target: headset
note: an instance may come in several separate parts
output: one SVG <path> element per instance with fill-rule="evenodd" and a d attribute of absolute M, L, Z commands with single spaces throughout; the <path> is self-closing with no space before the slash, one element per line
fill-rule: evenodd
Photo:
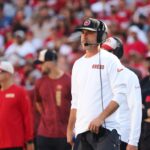
<path fill-rule="evenodd" d="M 107 34 L 108 30 L 108 29 L 105 23 L 99 20 L 98 19 L 99 24 L 97 30 L 97 43 L 102 44 L 104 41 L 105 43 L 105 41 L 107 37 L 108 32 Z"/>
<path fill-rule="evenodd" d="M 97 39 L 96 43 L 86 43 L 83 45 L 87 46 L 92 45 L 96 45 L 101 44 L 106 40 L 107 36 L 108 29 L 105 23 L 102 21 L 92 18 L 88 18 L 86 19 L 85 19 L 81 27 L 75 29 L 78 31 L 87 30 L 88 30 L 92 31 L 97 32 Z"/>
<path fill-rule="evenodd" d="M 124 53 L 123 44 L 119 38 L 116 37 L 112 37 L 116 40 L 117 44 L 117 46 L 113 51 L 114 56 L 115 55 L 120 59 L 121 59 Z"/>
<path fill-rule="evenodd" d="M 96 19 L 90 18 L 88 19 L 92 22 L 93 26 L 93 29 L 95 29 L 97 33 L 97 43 L 100 44 L 106 40 L 107 36 L 107 28 L 106 24 L 102 21 Z"/>

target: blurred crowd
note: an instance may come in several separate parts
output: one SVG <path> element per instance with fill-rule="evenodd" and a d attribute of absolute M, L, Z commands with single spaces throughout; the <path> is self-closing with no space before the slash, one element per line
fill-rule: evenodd
<path fill-rule="evenodd" d="M 40 51 L 44 49 L 55 50 L 58 54 L 58 66 L 65 72 L 71 74 L 73 63 L 84 54 L 84 50 L 81 49 L 80 37 L 80 33 L 75 30 L 76 27 L 80 26 L 85 18 L 90 17 L 99 19 L 106 23 L 108 27 L 108 36 L 114 36 L 120 38 L 123 42 L 125 54 L 121 60 L 124 65 L 128 67 L 135 68 L 135 71 L 138 71 L 139 77 L 141 79 L 145 77 L 149 74 L 149 65 L 146 58 L 150 58 L 150 0 L 78 0 L 0 0 L 0 60 L 9 60 L 15 68 L 15 83 L 26 88 L 29 92 L 31 99 L 33 99 L 33 90 L 36 80 L 40 78 L 42 75 L 40 66 L 33 64 Z M 35 122 L 35 129 L 37 129 L 38 123 L 40 116 L 39 114 L 35 114 L 36 117 Z"/>
<path fill-rule="evenodd" d="M 147 67 L 145 59 L 150 51 L 150 0 L 76 0 L 4 0 L 0 0 L 0 59 L 5 59 L 10 61 L 14 65 L 16 70 L 15 79 L 18 84 L 25 86 L 26 89 L 32 89 L 34 85 L 35 80 L 41 77 L 40 67 L 34 66 L 33 62 L 42 48 L 55 49 L 59 55 L 59 66 L 66 72 L 70 73 L 74 62 L 78 58 L 83 55 L 84 51 L 81 49 L 80 38 L 80 33 L 75 31 L 75 28 L 80 25 L 85 17 L 91 17 L 100 19 L 107 24 L 109 31 L 109 36 L 116 36 L 122 39 L 124 43 L 125 55 L 122 61 L 125 65 L 133 67 L 139 70 L 141 74 L 141 77 L 145 77 L 148 73 Z"/>

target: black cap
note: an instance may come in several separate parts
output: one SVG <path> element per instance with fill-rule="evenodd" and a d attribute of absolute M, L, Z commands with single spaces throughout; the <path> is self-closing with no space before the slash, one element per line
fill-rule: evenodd
<path fill-rule="evenodd" d="M 83 21 L 83 22 L 82 26 L 75 29 L 78 31 L 87 30 L 92 31 L 96 31 L 94 32 L 98 31 L 100 23 L 99 22 L 97 19 L 90 18 L 86 19 Z"/>
<path fill-rule="evenodd" d="M 92 18 L 88 18 L 84 20 L 82 26 L 77 28 L 76 27 L 76 31 L 88 30 L 90 31 L 97 32 L 97 42 L 98 44 L 102 43 L 106 40 L 107 36 L 107 32 L 108 32 L 106 24 L 102 21 Z"/>
<path fill-rule="evenodd" d="M 56 61 L 57 59 L 57 55 L 55 51 L 56 50 L 51 50 L 45 49 L 41 51 L 40 51 L 38 59 L 33 63 L 36 64 L 40 64 L 47 61 Z"/>

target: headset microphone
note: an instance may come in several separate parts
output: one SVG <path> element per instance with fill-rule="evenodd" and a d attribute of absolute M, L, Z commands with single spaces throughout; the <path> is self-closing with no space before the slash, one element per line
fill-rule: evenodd
<path fill-rule="evenodd" d="M 94 45 L 98 45 L 98 43 L 93 44 L 91 43 L 84 43 L 84 46 L 89 46 Z"/>

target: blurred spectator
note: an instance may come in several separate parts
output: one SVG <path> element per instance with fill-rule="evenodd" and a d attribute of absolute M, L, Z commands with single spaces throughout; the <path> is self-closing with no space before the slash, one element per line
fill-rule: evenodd
<path fill-rule="evenodd" d="M 150 4 L 149 0 L 144 0 L 140 2 L 137 1 L 135 5 L 135 9 L 133 18 L 135 22 L 138 21 L 139 17 L 141 14 L 145 16 L 145 17 L 149 17 L 150 11 Z"/>
<path fill-rule="evenodd" d="M 32 15 L 32 10 L 31 6 L 27 4 L 27 0 L 14 0 L 14 4 L 15 4 L 16 11 L 21 10 L 22 10 L 25 15 L 26 18 L 30 18 Z"/>
<path fill-rule="evenodd" d="M 88 18 L 88 17 L 94 17 L 94 13 L 93 13 L 90 8 L 87 7 L 83 8 L 83 14 L 82 14 L 83 15 L 82 18 L 84 19 L 84 18 Z M 83 17 L 85 17 L 83 18 Z"/>
<path fill-rule="evenodd" d="M 35 52 L 35 49 L 32 44 L 28 41 L 26 41 L 26 36 L 24 31 L 20 30 L 19 30 L 15 32 L 14 35 L 15 40 L 6 50 L 5 55 L 7 58 L 12 55 L 15 54 L 19 56 L 20 57 L 24 57 L 28 54 L 31 54 L 29 53 L 35 54 L 36 50 Z"/>
<path fill-rule="evenodd" d="M 44 43 L 44 47 L 51 49 L 56 49 L 58 51 L 59 48 L 62 43 L 61 41 L 63 41 L 63 35 L 60 30 L 60 26 L 59 28 L 58 24 L 55 26 L 51 27 L 50 31 L 49 29 L 49 34 L 47 38 L 45 39 Z"/>
<path fill-rule="evenodd" d="M 110 4 L 111 3 L 107 2 L 107 0 L 98 0 L 98 1 L 94 3 L 91 5 L 91 9 L 93 12 L 98 14 L 98 16 L 103 18 L 105 16 L 110 14 Z"/>
<path fill-rule="evenodd" d="M 143 79 L 141 82 L 142 93 L 143 107 L 143 119 L 142 126 L 141 137 L 140 146 L 140 150 L 149 150 L 150 148 L 150 53 L 147 53 L 145 60 L 146 62 L 147 70 L 149 71 L 149 75 L 148 75 L 144 78 Z"/>
<path fill-rule="evenodd" d="M 74 31 L 76 26 L 79 25 L 79 21 L 76 17 L 75 19 L 75 15 L 74 10 L 66 7 L 64 9 L 63 7 L 60 11 L 61 16 L 62 14 L 63 19 L 59 19 L 60 22 L 61 20 L 62 24 L 63 22 L 66 28 L 63 29 L 65 29 L 64 33 L 66 34 L 64 35 L 67 35 L 72 32 Z"/>
<path fill-rule="evenodd" d="M 128 27 L 129 23 L 129 21 L 131 18 L 132 14 L 130 10 L 127 6 L 126 0 L 119 0 L 118 3 L 118 7 L 116 15 L 116 18 L 121 27 L 122 29 L 123 27 L 123 29 Z"/>
<path fill-rule="evenodd" d="M 133 24 L 137 25 L 139 28 L 140 29 L 145 32 L 148 30 L 149 25 L 148 24 L 148 20 L 147 22 L 148 18 L 148 17 L 142 14 L 139 14 L 137 21 L 134 21 Z"/>
<path fill-rule="evenodd" d="M 5 36 L 5 49 L 3 50 L 6 50 L 14 41 L 13 32 L 11 28 L 9 28 L 4 31 L 6 31 L 5 34 L 4 38 Z"/>
<path fill-rule="evenodd" d="M 1 61 L 0 64 L 0 86 L 1 84 L 0 93 L 1 108 L 0 117 L 0 123 L 1 121 L 0 128 L 0 149 L 6 149 L 15 150 L 13 149 L 19 150 L 23 150 L 24 146 L 25 144 L 26 146 L 26 150 L 34 150 L 33 139 L 33 122 L 31 112 L 31 108 L 29 98 L 26 92 L 22 87 L 15 85 L 13 78 L 14 73 L 14 69 L 11 63 L 10 63 L 6 61 Z"/>
<path fill-rule="evenodd" d="M 144 43 L 145 44 L 147 44 L 147 40 L 148 42 L 145 32 L 141 30 L 138 26 L 134 25 L 133 25 L 129 27 L 128 30 L 131 34 L 132 36 L 132 33 L 136 33 L 138 39 Z"/>
<path fill-rule="evenodd" d="M 58 57 L 55 51 L 51 51 L 46 49 L 41 51 L 37 60 L 35 63 L 40 63 L 43 74 L 42 78 L 38 79 L 35 85 L 35 95 L 36 105 L 38 110 L 41 115 L 40 123 L 39 123 L 37 140 L 38 150 L 69 150 L 69 146 L 67 143 L 66 136 L 66 132 L 69 115 L 71 102 L 71 80 L 70 76 L 65 73 L 58 67 L 57 60 Z"/>
<path fill-rule="evenodd" d="M 27 75 L 24 85 L 27 90 L 33 90 L 35 85 L 36 80 L 40 78 L 42 77 L 40 76 L 42 76 L 40 71 L 37 69 L 33 69 L 35 70 L 30 70 Z"/>
<path fill-rule="evenodd" d="M 148 45 L 148 51 L 150 51 L 150 25 L 149 28 L 147 31 L 147 36 L 148 42 L 147 47 Z"/>
<path fill-rule="evenodd" d="M 67 42 L 68 46 L 69 45 L 71 49 L 70 53 L 68 53 L 69 57 L 68 56 L 68 61 L 70 70 L 72 70 L 72 67 L 75 61 L 83 55 L 84 55 L 84 52 L 81 48 L 81 43 L 80 39 L 81 33 L 79 32 L 74 32 L 68 37 Z M 61 51 L 60 52 L 61 54 Z"/>
<path fill-rule="evenodd" d="M 67 55 L 64 55 L 60 54 L 58 58 L 58 64 L 59 68 L 65 72 L 66 73 L 70 74 L 70 68 L 69 63 L 67 57 Z"/>
<path fill-rule="evenodd" d="M 4 12 L 3 8 L 4 10 L 4 4 L 2 3 L 0 3 L 0 30 L 3 28 L 9 27 L 10 26 L 12 22 L 12 18 L 4 15 L 3 10 Z"/>
<path fill-rule="evenodd" d="M 43 41 L 41 39 L 37 38 L 35 38 L 33 32 L 31 31 L 27 31 L 26 34 L 26 40 L 32 44 L 35 49 L 35 51 L 36 51 L 42 48 L 43 46 Z"/>
<path fill-rule="evenodd" d="M 49 33 L 49 30 L 52 25 L 50 21 L 50 16 L 48 12 L 50 12 L 47 10 L 49 10 L 47 6 L 42 6 L 44 7 L 40 7 L 37 13 L 38 14 L 35 14 L 32 26 L 31 27 L 30 26 L 31 30 L 36 38 L 38 38 L 42 40 L 44 40 L 48 37 Z"/>
<path fill-rule="evenodd" d="M 13 2 L 13 0 L 5 0 L 4 7 L 4 15 L 9 17 L 12 18 L 15 16 L 15 10 L 16 12 L 15 7 L 15 6 Z"/>
<path fill-rule="evenodd" d="M 18 10 L 15 15 L 14 18 L 12 25 L 12 29 L 14 32 L 18 30 L 23 30 L 25 33 L 27 31 L 27 27 L 25 23 L 25 15 L 23 11 L 24 10 Z"/>
<path fill-rule="evenodd" d="M 148 50 L 146 44 L 144 44 L 148 42 L 146 42 L 147 41 L 146 36 L 137 26 L 131 26 L 128 31 L 127 41 L 125 49 L 126 53 L 127 56 L 131 54 L 132 53 L 136 53 L 138 55 L 145 56 L 145 55 L 147 51 Z M 144 38 L 146 41 L 144 42 Z"/>
<path fill-rule="evenodd" d="M 3 54 L 4 48 L 4 38 L 1 34 L 0 37 L 0 56 L 4 55 Z"/>

